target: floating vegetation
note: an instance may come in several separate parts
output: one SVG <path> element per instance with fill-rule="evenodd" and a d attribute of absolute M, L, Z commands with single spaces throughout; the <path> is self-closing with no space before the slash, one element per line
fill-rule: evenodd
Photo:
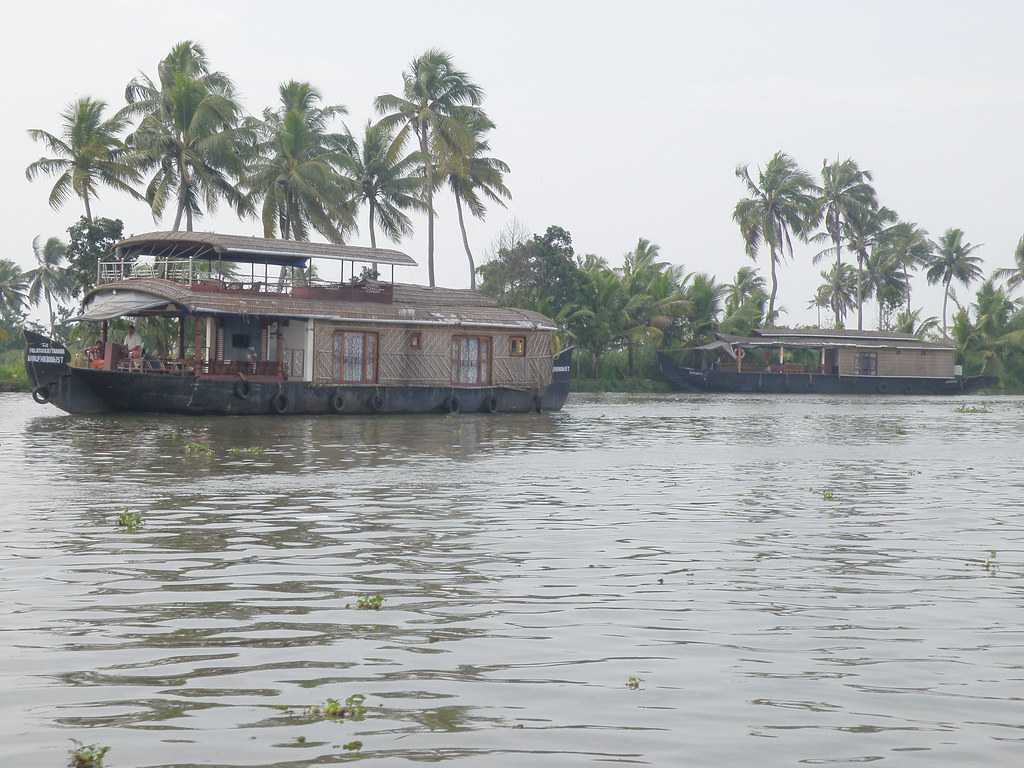
<path fill-rule="evenodd" d="M 296 742 L 299 744 L 304 744 L 306 741 L 306 737 L 301 735 L 300 735 L 296 737 Z"/>
<path fill-rule="evenodd" d="M 636 690 L 640 688 L 642 680 L 638 676 L 634 675 L 630 675 L 627 679 L 626 683 L 626 687 L 632 690 Z"/>
<path fill-rule="evenodd" d="M 318 719 L 342 720 L 347 718 L 355 721 L 362 720 L 366 713 L 365 696 L 361 694 L 354 694 L 345 699 L 344 705 L 336 699 L 330 697 L 321 705 L 314 705 L 307 708 L 306 713 L 308 717 Z"/>
<path fill-rule="evenodd" d="M 186 456 L 191 457 L 197 457 L 208 458 L 214 455 L 213 449 L 207 444 L 195 442 L 189 442 L 185 447 L 184 451 Z"/>
<path fill-rule="evenodd" d="M 116 521 L 117 526 L 123 528 L 129 532 L 135 532 L 142 526 L 143 522 L 141 513 L 137 511 L 122 510 L 118 515 Z"/>
<path fill-rule="evenodd" d="M 378 594 L 373 595 L 361 595 L 357 597 L 356 604 L 356 609 L 367 610 L 379 610 L 383 607 L 384 601 L 383 595 Z"/>
<path fill-rule="evenodd" d="M 835 499 L 835 495 L 833 491 L 829 490 L 822 491 L 822 496 L 823 500 L 827 501 L 831 501 Z"/>
<path fill-rule="evenodd" d="M 265 452 L 264 448 L 257 446 L 253 446 L 249 447 L 232 447 L 227 450 L 228 455 L 236 457 L 251 456 L 262 456 Z"/>
<path fill-rule="evenodd" d="M 343 745 L 343 749 L 349 751 L 360 751 L 363 745 L 362 742 L 358 740 L 354 740 Z"/>
<path fill-rule="evenodd" d="M 965 404 L 961 404 L 956 410 L 957 413 L 966 414 L 982 414 L 991 413 L 990 409 L 983 405 L 977 406 Z"/>
<path fill-rule="evenodd" d="M 76 740 L 72 740 L 76 746 L 70 753 L 69 762 L 68 764 L 69 768 L 103 768 L 105 755 L 109 752 L 110 747 L 92 744 L 86 745 Z"/>
<path fill-rule="evenodd" d="M 905 435 L 909 433 L 907 431 L 903 426 L 897 425 L 894 429 L 894 434 L 899 435 Z"/>
<path fill-rule="evenodd" d="M 983 566 L 986 571 L 993 575 L 996 572 L 998 565 L 996 560 L 997 556 L 997 551 L 993 549 L 994 550 L 990 550 L 989 557 L 983 561 Z"/>

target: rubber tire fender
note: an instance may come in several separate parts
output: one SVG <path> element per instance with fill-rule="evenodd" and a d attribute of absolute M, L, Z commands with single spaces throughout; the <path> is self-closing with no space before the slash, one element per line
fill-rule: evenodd
<path fill-rule="evenodd" d="M 498 401 L 496 395 L 492 394 L 484 400 L 484 408 L 487 413 L 493 414 L 497 412 L 498 408 Z"/>
<path fill-rule="evenodd" d="M 446 399 L 445 404 L 446 411 L 450 414 L 456 414 L 460 412 L 461 404 L 457 396 L 453 394 Z"/>
<path fill-rule="evenodd" d="M 287 396 L 282 392 L 277 392 L 271 399 L 270 404 L 273 411 L 278 414 L 284 414 L 287 410 L 289 404 Z"/>
<path fill-rule="evenodd" d="M 369 405 L 371 411 L 376 412 L 383 410 L 385 403 L 384 398 L 381 394 L 377 393 L 370 398 Z"/>
<path fill-rule="evenodd" d="M 242 400 L 248 400 L 251 393 L 251 387 L 248 381 L 240 378 L 234 383 L 233 392 L 235 397 Z"/>
<path fill-rule="evenodd" d="M 43 385 L 33 389 L 32 394 L 32 398 L 36 403 L 41 405 L 49 403 L 51 397 L 49 385 Z"/>
<path fill-rule="evenodd" d="M 542 397 L 538 394 L 534 396 L 534 408 L 537 413 L 542 413 Z"/>
<path fill-rule="evenodd" d="M 332 394 L 329 400 L 329 407 L 332 412 L 336 414 L 342 413 L 345 405 L 345 398 L 340 390 L 335 390 Z"/>

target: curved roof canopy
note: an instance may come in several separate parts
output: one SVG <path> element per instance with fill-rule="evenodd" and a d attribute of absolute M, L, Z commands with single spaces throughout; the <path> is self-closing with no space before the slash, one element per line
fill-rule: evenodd
<path fill-rule="evenodd" d="M 316 243 L 220 234 L 209 232 L 154 232 L 133 236 L 118 242 L 114 247 L 118 257 L 133 257 L 148 255 L 171 259 L 186 259 L 191 258 L 266 264 L 295 267 L 305 267 L 311 258 L 402 266 L 417 266 L 416 261 L 406 254 L 397 250 L 324 243 Z"/>

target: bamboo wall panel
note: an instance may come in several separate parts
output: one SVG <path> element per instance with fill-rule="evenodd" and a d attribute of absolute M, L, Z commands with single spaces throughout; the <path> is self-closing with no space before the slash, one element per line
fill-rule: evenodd
<path fill-rule="evenodd" d="M 952 377 L 954 373 L 955 358 L 952 350 L 878 349 L 877 353 L 878 357 L 878 376 L 888 376 Z M 855 375 L 857 371 L 857 349 L 840 349 L 839 354 L 839 366 L 841 375 Z"/>
<path fill-rule="evenodd" d="M 547 386 L 552 380 L 551 335 L 547 332 L 493 332 L 455 328 L 417 327 L 382 327 L 346 325 L 316 321 L 314 333 L 314 383 L 331 384 L 336 382 L 333 354 L 333 338 L 336 331 L 345 330 L 376 332 L 379 339 L 378 383 L 382 385 L 447 386 L 451 385 L 451 341 L 453 336 L 470 335 L 489 336 L 492 340 L 492 385 L 533 390 Z M 513 357 L 508 354 L 510 336 L 526 336 L 526 356 Z M 414 349 L 410 343 L 414 333 L 420 333 L 420 346 Z"/>

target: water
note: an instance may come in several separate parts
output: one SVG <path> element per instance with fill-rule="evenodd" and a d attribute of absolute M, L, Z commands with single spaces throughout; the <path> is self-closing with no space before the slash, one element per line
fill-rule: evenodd
<path fill-rule="evenodd" d="M 1022 512 L 1024 401 L 987 398 L 990 413 L 958 414 L 956 399 L 724 397 L 575 398 L 557 415 L 384 418 L 68 418 L 21 395 L 3 395 L 0 407 L 0 754 L 19 767 L 64 765 L 71 738 L 112 746 L 108 766 L 307 766 L 359 759 L 381 765 L 452 761 L 475 765 L 835 765 L 950 766 L 1019 764 L 1024 752 L 1024 520 Z M 370 709 L 362 722 L 311 721 L 302 707 L 362 692 Z M 116 529 L 121 509 L 141 511 L 146 523 L 136 534 Z M 187 441 L 208 442 L 218 454 L 213 460 L 183 456 Z M 380 593 L 386 601 L 381 611 L 356 610 L 356 595 Z M 228 447 L 264 446 L 263 456 L 228 458 Z"/>

